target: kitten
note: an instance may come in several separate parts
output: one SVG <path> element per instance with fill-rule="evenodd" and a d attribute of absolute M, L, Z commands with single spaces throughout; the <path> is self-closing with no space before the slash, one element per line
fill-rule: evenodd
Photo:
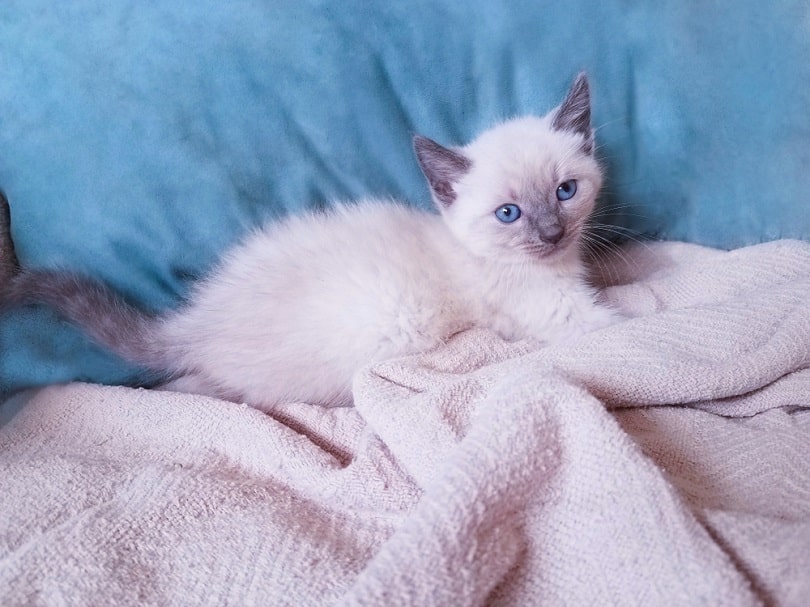
<path fill-rule="evenodd" d="M 282 401 L 303 401 L 331 406 L 351 404 L 351 378 L 364 364 L 432 349 L 457 332 L 472 327 L 490 328 L 508 340 L 529 338 L 545 344 L 569 340 L 614 321 L 614 312 L 595 303 L 595 293 L 586 283 L 579 248 L 581 235 L 603 180 L 594 152 L 588 80 L 580 73 L 562 104 L 544 117 L 522 117 L 496 126 L 462 148 L 447 148 L 421 135 L 414 138 L 415 153 L 439 211 L 438 215 L 397 204 L 371 200 L 338 207 L 324 213 L 295 216 L 256 231 L 227 253 L 211 274 L 194 286 L 186 302 L 178 309 L 155 317 L 137 310 L 100 283 L 74 274 L 21 268 L 13 251 L 7 202 L 0 203 L 0 309 L 27 303 L 46 303 L 83 329 L 91 338 L 126 359 L 174 380 L 174 388 L 246 402 L 266 411 Z"/>

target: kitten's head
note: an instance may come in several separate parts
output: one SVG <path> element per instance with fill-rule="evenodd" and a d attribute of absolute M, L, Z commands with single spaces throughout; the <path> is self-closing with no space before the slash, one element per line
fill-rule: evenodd
<path fill-rule="evenodd" d="M 590 101 L 587 77 L 582 73 L 575 80 L 562 104 L 541 118 L 530 116 L 510 120 L 484 132 L 470 144 L 461 148 L 446 148 L 427 138 L 419 136 L 414 138 L 414 146 L 420 166 L 429 183 L 433 198 L 451 231 L 475 255 L 508 262 L 550 261 L 577 249 L 582 230 L 595 205 L 595 201 L 602 182 L 601 170 L 594 156 L 594 143 L 590 120 Z"/>

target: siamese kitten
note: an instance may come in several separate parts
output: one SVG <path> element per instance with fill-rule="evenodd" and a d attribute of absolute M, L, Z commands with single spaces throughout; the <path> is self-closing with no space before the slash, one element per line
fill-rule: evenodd
<path fill-rule="evenodd" d="M 9 211 L 4 199 L 0 211 L 0 308 L 32 303 L 46 303 L 85 331 L 93 340 L 132 362 L 164 375 L 174 388 L 245 402 L 267 411 L 282 401 L 303 401 L 331 406 L 351 404 L 351 378 L 364 364 L 432 349 L 457 332 L 473 327 L 491 328 L 507 340 L 528 338 L 545 345 L 570 339 L 613 322 L 615 313 L 596 303 L 594 291 L 586 284 L 579 241 L 603 179 L 595 157 L 587 77 L 580 73 L 562 104 L 543 117 L 523 117 L 495 126 L 464 147 L 448 148 L 420 135 L 413 142 L 418 162 L 429 184 L 438 215 L 398 204 L 371 200 L 334 208 L 327 212 L 296 216 L 257 230 L 228 252 L 209 276 L 198 283 L 180 308 L 155 317 L 136 309 L 99 282 L 69 273 L 20 268 L 11 243 Z"/>

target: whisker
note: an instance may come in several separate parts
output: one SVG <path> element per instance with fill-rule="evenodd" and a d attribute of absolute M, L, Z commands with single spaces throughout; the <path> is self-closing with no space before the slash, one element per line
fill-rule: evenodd
<path fill-rule="evenodd" d="M 644 208 L 639 205 L 634 203 L 627 203 L 607 202 L 601 201 L 599 208 L 602 209 L 614 210 L 631 209 L 637 209 Z"/>
<path fill-rule="evenodd" d="M 649 237 L 633 229 L 618 225 L 589 222 L 588 227 L 595 230 L 601 230 L 625 237 L 634 239 L 640 242 L 649 239 Z"/>
<path fill-rule="evenodd" d="M 617 258 L 627 267 L 631 267 L 636 271 L 640 271 L 640 264 L 631 257 L 615 243 L 597 234 L 591 233 L 587 235 L 591 243 L 601 242 L 602 254 L 610 254 L 614 260 Z M 618 282 L 616 275 L 610 273 L 611 282 L 614 284 Z M 595 242 L 593 239 L 597 239 Z M 613 268 L 617 270 L 618 268 Z"/>
<path fill-rule="evenodd" d="M 602 239 L 615 242 L 607 236 L 612 235 L 644 245 L 646 241 L 650 240 L 649 237 L 635 230 L 621 226 L 600 223 L 591 221 L 587 222 L 587 229 L 589 233 Z"/>
<path fill-rule="evenodd" d="M 605 263 L 598 250 L 590 241 L 584 239 L 583 245 L 586 250 L 586 258 L 591 262 L 596 264 L 600 279 L 600 283 L 607 283 L 614 284 L 619 281 L 612 268 Z"/>
<path fill-rule="evenodd" d="M 602 226 L 598 227 L 592 227 L 590 232 L 594 235 L 609 241 L 614 242 L 609 236 L 615 236 L 624 241 L 630 241 L 634 243 L 645 247 L 649 249 L 648 243 L 651 238 L 639 234 L 631 230 L 625 230 L 617 229 L 612 226 Z M 614 243 L 618 245 L 619 243 Z"/>
<path fill-rule="evenodd" d="M 627 115 L 623 117 L 618 117 L 600 124 L 600 125 L 594 127 L 594 130 L 598 132 L 598 131 L 603 129 L 604 127 L 609 126 L 618 122 L 626 122 L 628 118 Z"/>
<path fill-rule="evenodd" d="M 629 232 L 633 232 L 638 235 L 642 235 L 638 231 L 628 227 L 619 225 L 612 223 L 604 223 L 593 220 L 596 218 L 592 217 L 588 221 L 588 225 L 593 227 L 606 228 L 621 230 Z"/>
<path fill-rule="evenodd" d="M 595 240 L 591 235 L 583 234 L 581 241 L 589 254 L 589 260 L 596 265 L 601 277 L 600 282 L 604 284 L 617 284 L 619 280 L 618 274 L 615 268 L 608 264 L 605 256 L 613 251 L 610 250 L 616 247 L 614 243 Z"/>
<path fill-rule="evenodd" d="M 623 232 L 611 226 L 605 226 L 598 229 L 606 232 L 614 234 L 633 243 L 635 245 L 642 246 L 647 252 L 653 252 L 649 242 L 650 241 L 640 237 L 636 234 L 633 234 L 632 231 L 627 232 Z M 595 237 L 613 242 L 608 238 L 599 234 L 595 231 L 590 233 Z M 618 243 L 617 245 L 617 252 L 618 250 Z"/>
<path fill-rule="evenodd" d="M 649 216 L 642 214 L 626 212 L 627 211 L 616 211 L 613 209 L 596 209 L 591 215 L 591 217 L 598 218 L 609 217 L 613 219 L 629 218 L 647 220 L 651 219 Z"/>

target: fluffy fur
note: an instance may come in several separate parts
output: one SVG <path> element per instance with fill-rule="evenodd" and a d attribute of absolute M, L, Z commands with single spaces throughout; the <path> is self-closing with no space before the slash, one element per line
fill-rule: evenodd
<path fill-rule="evenodd" d="M 196 285 L 183 307 L 155 318 L 136 310 L 98 282 L 66 273 L 20 269 L 11 243 L 7 205 L 0 212 L 0 273 L 5 279 L 0 299 L 4 307 L 35 302 L 50 304 L 103 345 L 134 362 L 173 378 L 175 388 L 244 401 L 267 411 L 281 401 L 299 400 L 327 405 L 351 403 L 351 377 L 364 364 L 434 348 L 452 334 L 474 326 L 491 328 L 508 340 L 529 338 L 545 344 L 570 339 L 613 322 L 613 312 L 596 304 L 593 290 L 585 283 L 579 237 L 594 206 L 603 176 L 594 157 L 587 78 L 580 74 L 562 104 L 544 117 L 524 117 L 497 125 L 463 148 L 446 148 L 426 138 L 416 137 L 413 145 L 439 211 L 437 215 L 390 202 L 366 201 L 338 207 L 326 213 L 297 216 L 258 230 L 226 254 L 213 273 Z M 518 205 L 521 217 L 510 223 L 501 222 L 494 213 L 505 204 Z M 559 186 L 574 179 L 577 191 L 569 200 L 558 199 Z"/>

